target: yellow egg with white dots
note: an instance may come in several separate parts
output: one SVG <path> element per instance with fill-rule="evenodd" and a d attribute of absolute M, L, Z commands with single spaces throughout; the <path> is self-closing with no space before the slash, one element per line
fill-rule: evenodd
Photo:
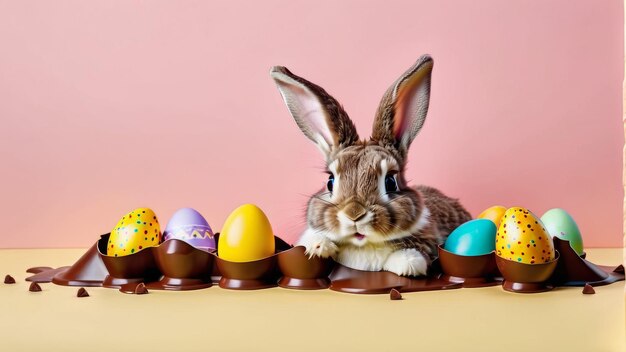
<path fill-rule="evenodd" d="M 154 212 L 148 208 L 138 208 L 123 216 L 122 218 L 113 229 L 110 234 L 107 245 L 107 256 L 127 256 L 138 252 L 146 248 L 151 247 L 158 246 L 161 241 L 161 234 L 158 220 Z"/>
<path fill-rule="evenodd" d="M 505 259 L 517 262 L 529 264 L 540 264 L 549 262 L 555 259 L 555 251 L 553 242 L 540 219 L 527 209 L 519 207 L 514 207 L 506 210 L 501 220 L 496 237 L 496 255 Z"/>

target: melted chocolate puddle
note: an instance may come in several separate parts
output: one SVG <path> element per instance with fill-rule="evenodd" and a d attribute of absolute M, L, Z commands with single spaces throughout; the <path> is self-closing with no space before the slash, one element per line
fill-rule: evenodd
<path fill-rule="evenodd" d="M 139 283 L 144 282 L 149 289 L 166 290 L 189 290 L 206 288 L 219 281 L 221 276 L 215 260 L 209 260 L 206 253 L 196 253 L 183 245 L 172 243 L 168 245 L 180 258 L 157 260 L 158 247 L 148 249 L 109 264 L 122 277 L 112 277 L 104 264 L 101 246 L 105 245 L 109 234 L 105 234 L 72 266 L 53 269 L 48 267 L 33 267 L 26 271 L 35 274 L 25 279 L 30 282 L 43 283 L 52 282 L 59 285 L 70 286 L 102 286 L 105 280 L 112 281 L 105 285 L 117 288 L 124 292 L 133 292 Z M 325 289 L 330 278 L 330 289 L 341 292 L 367 294 L 375 293 L 388 294 L 393 289 L 403 292 L 411 292 L 454 289 L 465 287 L 477 287 L 500 284 L 501 278 L 491 278 L 489 282 L 460 282 L 453 277 L 443 275 L 438 260 L 434 262 L 428 276 L 421 278 L 402 277 L 389 272 L 369 272 L 352 269 L 336 263 L 331 260 L 307 260 L 301 247 L 293 248 L 280 239 L 276 238 L 277 256 L 283 253 L 280 258 L 286 260 L 283 264 L 283 277 L 288 277 L 288 283 L 282 287 L 297 289 Z M 549 282 L 557 286 L 598 286 L 624 280 L 623 266 L 606 266 L 596 265 L 577 255 L 568 242 L 555 238 L 554 242 L 556 250 L 560 253 L 557 267 Z M 180 271 L 182 262 L 193 258 L 192 262 L 200 263 L 204 269 L 198 271 L 193 265 Z M 149 268 L 149 272 L 137 274 L 133 269 L 142 268 Z M 174 277 L 164 276 L 162 272 L 167 272 Z M 284 269 L 294 265 L 293 271 Z M 200 275 L 204 271 L 209 275 Z"/>
<path fill-rule="evenodd" d="M 577 254 L 570 245 L 569 241 L 565 241 L 555 237 L 554 242 L 555 248 L 561 255 L 554 273 L 551 278 L 551 282 L 558 286 L 584 286 L 588 284 L 592 286 L 601 286 L 624 280 L 623 266 L 604 266 L 596 265 L 588 261 Z"/>
<path fill-rule="evenodd" d="M 47 267 L 44 266 L 40 267 L 33 267 L 26 270 L 27 273 L 35 274 L 54 269 L 51 267 Z"/>

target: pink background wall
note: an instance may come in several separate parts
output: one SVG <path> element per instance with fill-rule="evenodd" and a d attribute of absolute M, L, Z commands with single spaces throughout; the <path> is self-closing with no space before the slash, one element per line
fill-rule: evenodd
<path fill-rule="evenodd" d="M 424 128 L 412 147 L 408 175 L 414 182 L 434 185 L 461 199 L 474 215 L 494 204 L 525 206 L 539 214 L 552 207 L 565 207 L 577 219 L 588 247 L 621 245 L 622 190 L 621 185 L 621 93 L 623 58 L 622 1 L 388 1 L 299 2 L 295 1 L 169 1 L 0 1 L 0 247 L 85 247 L 110 230 L 124 213 L 143 205 L 154 209 L 164 225 L 178 207 L 191 206 L 202 212 L 217 231 L 231 210 L 243 203 L 254 202 L 265 210 L 279 235 L 293 240 L 302 227 L 306 196 L 326 184 L 317 149 L 298 131 L 267 72 L 272 65 L 283 65 L 326 88 L 342 102 L 355 121 L 362 136 L 369 136 L 374 111 L 385 89 L 422 53 L 431 53 L 435 59 L 430 113 Z"/>

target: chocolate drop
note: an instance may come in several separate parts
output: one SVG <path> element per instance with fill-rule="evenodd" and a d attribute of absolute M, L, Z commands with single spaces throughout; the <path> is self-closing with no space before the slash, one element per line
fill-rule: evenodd
<path fill-rule="evenodd" d="M 390 294 L 390 300 L 401 300 L 403 299 L 401 293 L 396 289 L 391 289 Z"/>
<path fill-rule="evenodd" d="M 38 283 L 34 282 L 30 284 L 29 291 L 32 292 L 41 292 L 42 290 L 41 286 Z"/>
<path fill-rule="evenodd" d="M 587 284 L 585 284 L 585 285 L 582 292 L 584 294 L 595 294 L 595 290 L 594 289 L 591 285 Z"/>
<path fill-rule="evenodd" d="M 149 292 L 146 287 L 144 283 L 139 283 L 136 287 L 134 293 L 139 295 L 144 294 L 148 294 Z"/>

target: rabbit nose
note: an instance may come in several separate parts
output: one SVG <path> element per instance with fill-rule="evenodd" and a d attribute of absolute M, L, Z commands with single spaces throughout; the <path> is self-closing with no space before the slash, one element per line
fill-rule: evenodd
<path fill-rule="evenodd" d="M 366 215 L 367 211 L 365 207 L 358 203 L 350 203 L 344 208 L 344 212 L 349 219 L 356 222 L 357 221 Z"/>

